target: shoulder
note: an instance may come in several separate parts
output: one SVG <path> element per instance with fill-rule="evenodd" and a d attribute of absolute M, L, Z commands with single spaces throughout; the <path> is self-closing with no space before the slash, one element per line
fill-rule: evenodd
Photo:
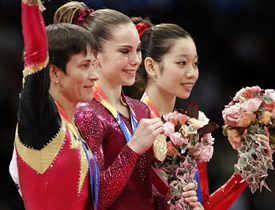
<path fill-rule="evenodd" d="M 93 99 L 89 102 L 82 103 L 78 103 L 76 107 L 74 115 L 76 123 L 78 123 L 84 121 L 94 121 L 99 119 L 99 117 L 98 117 L 104 110 L 104 108 L 100 103 Z"/>
<path fill-rule="evenodd" d="M 129 104 L 132 109 L 136 112 L 137 116 L 139 116 L 139 118 L 150 118 L 150 113 L 149 109 L 147 105 L 141 101 L 136 99 L 132 99 L 132 98 L 126 96 L 127 103 Z"/>

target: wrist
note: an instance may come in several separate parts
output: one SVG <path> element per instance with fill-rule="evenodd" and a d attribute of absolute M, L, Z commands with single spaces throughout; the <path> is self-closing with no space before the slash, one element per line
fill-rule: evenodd
<path fill-rule="evenodd" d="M 142 154 L 142 151 L 140 149 L 139 144 L 138 146 L 135 142 L 135 139 L 132 138 L 128 143 L 128 147 L 136 153 L 140 155 Z"/>

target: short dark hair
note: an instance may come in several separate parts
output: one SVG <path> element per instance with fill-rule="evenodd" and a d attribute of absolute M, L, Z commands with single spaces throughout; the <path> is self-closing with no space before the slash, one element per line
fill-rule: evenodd
<path fill-rule="evenodd" d="M 95 42 L 92 34 L 88 31 L 79 26 L 65 23 L 61 23 L 59 24 L 53 24 L 46 27 L 48 42 L 49 48 L 48 46 L 49 56 L 49 64 L 55 65 L 61 69 L 66 73 L 66 65 L 72 56 L 76 54 L 82 53 L 87 54 L 87 49 L 95 49 Z"/>

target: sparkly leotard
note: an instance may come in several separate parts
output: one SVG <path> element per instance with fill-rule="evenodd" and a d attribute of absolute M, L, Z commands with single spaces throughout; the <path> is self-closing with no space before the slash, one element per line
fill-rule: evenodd
<path fill-rule="evenodd" d="M 138 210 L 154 209 L 153 204 L 152 190 L 151 171 L 152 150 L 147 151 L 146 153 L 140 156 L 130 149 L 126 143 L 125 137 L 116 121 L 110 112 L 100 103 L 94 99 L 91 102 L 78 105 L 75 113 L 75 121 L 83 136 L 85 138 L 97 160 L 100 172 L 100 176 L 99 209 L 103 209 Z M 126 101 L 136 114 L 137 120 L 138 121 L 142 118 L 149 118 L 150 115 L 148 107 L 140 101 L 126 97 Z M 130 123 L 130 119 L 126 118 L 121 114 L 124 121 L 130 132 L 132 132 Z"/>

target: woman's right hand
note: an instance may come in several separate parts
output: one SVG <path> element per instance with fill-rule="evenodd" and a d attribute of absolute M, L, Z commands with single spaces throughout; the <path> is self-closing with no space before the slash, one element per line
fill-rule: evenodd
<path fill-rule="evenodd" d="M 137 128 L 131 140 L 129 141 L 128 146 L 135 152 L 139 154 L 142 154 L 147 151 L 151 147 L 154 142 L 154 141 L 158 135 L 164 132 L 164 129 L 163 124 L 160 118 L 156 118 L 152 119 L 141 119 Z"/>

